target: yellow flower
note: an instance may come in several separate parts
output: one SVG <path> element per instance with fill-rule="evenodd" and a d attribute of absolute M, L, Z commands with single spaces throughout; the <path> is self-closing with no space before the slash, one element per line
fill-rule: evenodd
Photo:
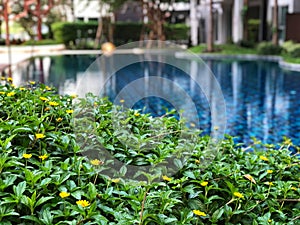
<path fill-rule="evenodd" d="M 26 90 L 26 88 L 22 87 L 20 87 L 19 90 L 22 91 Z"/>
<path fill-rule="evenodd" d="M 60 117 L 56 119 L 56 122 L 61 122 L 63 119 Z"/>
<path fill-rule="evenodd" d="M 235 192 L 232 194 L 236 197 L 240 198 L 244 198 L 244 195 L 239 192 Z"/>
<path fill-rule="evenodd" d="M 66 113 L 71 114 L 75 111 L 73 110 L 66 110 Z"/>
<path fill-rule="evenodd" d="M 120 181 L 120 179 L 118 178 L 110 180 L 114 183 L 119 183 Z"/>
<path fill-rule="evenodd" d="M 11 84 L 11 87 L 15 88 L 17 86 L 15 84 Z"/>
<path fill-rule="evenodd" d="M 271 223 L 273 221 L 270 219 L 268 219 L 268 222 Z"/>
<path fill-rule="evenodd" d="M 64 192 L 60 192 L 59 195 L 61 198 L 65 198 L 71 195 L 69 194 L 71 193 L 66 192 L 62 191 Z M 78 203 L 77 202 L 77 204 L 78 204 Z"/>
<path fill-rule="evenodd" d="M 268 175 L 269 174 L 273 173 L 273 170 L 267 170 Z"/>
<path fill-rule="evenodd" d="M 245 174 L 244 177 L 249 180 L 253 183 L 256 184 L 256 182 L 254 178 L 249 174 Z"/>
<path fill-rule="evenodd" d="M 49 90 L 53 90 L 48 86 L 44 87 L 47 89 L 45 90 L 51 91 Z"/>
<path fill-rule="evenodd" d="M 269 161 L 269 159 L 268 158 L 264 156 L 260 156 L 260 159 L 264 161 Z"/>
<path fill-rule="evenodd" d="M 39 96 L 40 100 L 44 101 L 48 101 L 48 98 L 44 97 L 41 96 L 40 98 Z"/>
<path fill-rule="evenodd" d="M 124 103 L 125 101 L 126 100 L 122 99 L 121 98 L 120 103 Z"/>
<path fill-rule="evenodd" d="M 163 180 L 168 181 L 168 182 L 172 180 L 172 178 L 167 177 L 169 176 L 163 175 L 162 178 Z"/>
<path fill-rule="evenodd" d="M 273 182 L 265 182 L 263 183 L 270 186 L 274 186 Z"/>
<path fill-rule="evenodd" d="M 138 117 L 139 115 L 140 117 L 140 113 L 135 113 L 134 116 Z"/>
<path fill-rule="evenodd" d="M 28 159 L 30 159 L 32 156 L 32 154 L 28 154 L 24 153 L 23 156 L 23 158 Z"/>
<path fill-rule="evenodd" d="M 1 80 L 5 80 L 6 78 L 3 76 L 1 76 Z"/>
<path fill-rule="evenodd" d="M 50 101 L 49 104 L 51 106 L 57 106 L 60 105 L 56 102 Z"/>
<path fill-rule="evenodd" d="M 85 200 L 79 200 L 75 202 L 77 203 L 75 204 L 82 206 L 82 207 L 86 207 L 90 205 L 89 201 Z"/>
<path fill-rule="evenodd" d="M 92 165 L 98 166 L 99 165 L 103 164 L 103 162 L 97 159 L 92 160 L 90 161 Z"/>
<path fill-rule="evenodd" d="M 50 109 L 51 108 L 47 107 L 43 110 L 45 111 L 49 111 Z"/>
<path fill-rule="evenodd" d="M 29 84 L 33 85 L 37 82 L 34 81 L 29 81 Z"/>
<path fill-rule="evenodd" d="M 199 164 L 200 162 L 201 161 L 197 159 L 196 158 L 195 163 Z"/>
<path fill-rule="evenodd" d="M 70 95 L 73 99 L 77 97 L 77 95 L 75 94 L 71 94 L 73 95 Z"/>
<path fill-rule="evenodd" d="M 292 186 L 291 189 L 292 190 L 296 191 L 297 189 L 297 188 Z"/>
<path fill-rule="evenodd" d="M 206 185 L 207 187 L 208 183 L 207 181 L 202 181 L 200 184 L 200 185 L 205 187 Z"/>
<path fill-rule="evenodd" d="M 284 143 L 286 145 L 292 145 L 293 144 L 291 140 L 291 139 L 285 137 L 284 140 L 283 144 Z"/>
<path fill-rule="evenodd" d="M 36 139 L 40 139 L 45 137 L 45 135 L 41 133 L 36 133 L 35 136 Z"/>
<path fill-rule="evenodd" d="M 202 216 L 206 216 L 206 213 L 203 212 L 199 210 L 193 210 L 193 212 L 195 215 Z"/>
<path fill-rule="evenodd" d="M 49 157 L 45 154 L 38 157 L 43 160 L 44 160 L 48 158 Z"/>
<path fill-rule="evenodd" d="M 10 76 L 9 78 L 8 76 L 7 81 L 12 82 L 13 80 Z"/>
<path fill-rule="evenodd" d="M 6 93 L 2 91 L 1 90 L 0 94 L 3 95 Z"/>
<path fill-rule="evenodd" d="M 15 95 L 15 92 L 10 92 L 6 94 L 8 95 L 6 96 L 10 96 L 8 97 L 13 96 Z"/>

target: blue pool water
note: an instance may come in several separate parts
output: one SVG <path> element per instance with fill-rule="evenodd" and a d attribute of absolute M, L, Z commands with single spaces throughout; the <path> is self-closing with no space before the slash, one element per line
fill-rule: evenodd
<path fill-rule="evenodd" d="M 227 120 L 226 133 L 236 137 L 236 141 L 247 144 L 251 143 L 251 138 L 254 137 L 266 143 L 277 143 L 282 141 L 284 136 L 291 138 L 295 144 L 300 145 L 300 73 L 282 70 L 277 63 L 264 61 L 245 61 L 205 60 L 207 64 L 212 71 L 219 83 L 226 103 L 226 114 Z M 208 133 L 212 128 L 210 106 L 201 88 L 190 76 L 181 70 L 163 63 L 153 63 L 141 62 L 135 63 L 117 71 L 107 83 L 102 94 L 108 96 L 112 101 L 124 87 L 134 80 L 149 76 L 160 76 L 176 82 L 191 98 L 196 106 L 199 117 L 198 127 Z M 57 87 L 61 94 L 68 94 L 73 93 L 79 80 L 83 78 L 86 70 L 96 57 L 91 55 L 73 56 L 64 56 L 37 58 L 23 63 L 16 69 L 16 75 L 21 79 L 17 82 L 21 83 L 27 80 L 35 80 Z M 134 103 L 133 107 L 156 116 L 162 115 L 174 107 L 168 100 L 152 96 L 140 100 Z M 192 67 L 190 59 L 181 61 L 187 69 Z M 178 98 L 174 100 L 184 103 L 185 99 Z M 160 87 L 164 84 L 156 84 Z"/>

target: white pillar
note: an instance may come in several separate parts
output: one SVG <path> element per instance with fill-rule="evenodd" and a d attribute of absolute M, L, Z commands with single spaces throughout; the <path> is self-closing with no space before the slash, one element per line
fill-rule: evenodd
<path fill-rule="evenodd" d="M 241 40 L 242 40 L 243 36 L 243 27 L 242 14 L 243 4 L 243 0 L 234 0 L 233 12 L 232 27 L 232 38 L 234 43 L 236 43 Z"/>
<path fill-rule="evenodd" d="M 193 46 L 197 45 L 198 43 L 198 25 L 199 27 L 197 16 L 197 0 L 190 0 L 190 20 L 191 38 L 191 42 Z"/>

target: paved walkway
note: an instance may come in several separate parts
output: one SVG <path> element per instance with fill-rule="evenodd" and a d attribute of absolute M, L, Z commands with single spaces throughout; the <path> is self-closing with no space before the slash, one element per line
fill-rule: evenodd
<path fill-rule="evenodd" d="M 65 50 L 65 49 L 64 45 L 49 45 L 47 46 L 12 46 L 9 50 L 9 48 L 5 46 L 1 46 L 0 49 L 0 70 L 2 69 L 10 63 L 13 65 L 17 64 L 31 57 L 46 55 L 72 54 L 98 54 L 101 52 L 98 50 L 75 50 L 77 51 Z"/>
<path fill-rule="evenodd" d="M 9 65 L 10 62 L 12 66 L 13 66 L 29 58 L 37 56 L 52 55 L 72 55 L 79 54 L 77 55 L 84 54 L 102 54 L 101 50 L 66 50 L 63 44 L 60 45 L 56 45 L 34 46 L 13 46 L 9 49 L 8 47 L 4 46 L 0 46 L 0 71 L 1 71 Z M 133 53 L 136 49 L 117 49 L 115 52 L 119 54 Z M 11 54 L 8 53 L 10 52 Z"/>

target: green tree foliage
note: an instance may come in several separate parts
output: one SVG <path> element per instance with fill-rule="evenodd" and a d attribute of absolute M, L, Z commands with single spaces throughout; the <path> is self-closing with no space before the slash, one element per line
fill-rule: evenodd
<path fill-rule="evenodd" d="M 37 32 L 37 20 L 38 20 L 37 16 L 33 14 L 30 10 L 26 12 L 25 8 L 24 7 L 24 0 L 18 1 L 14 1 L 10 0 L 11 10 L 11 14 L 13 14 L 14 15 L 16 20 L 32 39 L 34 39 L 35 35 Z M 70 7 L 72 2 L 71 0 L 62 0 L 57 3 L 54 6 L 49 12 L 42 16 L 44 24 L 48 26 L 50 34 L 51 36 L 51 28 L 50 24 L 51 24 L 57 21 L 62 21 L 65 17 L 66 19 L 66 12 L 65 10 L 61 10 L 60 11 L 58 7 L 55 6 L 63 6 L 60 8 L 69 7 Z M 49 4 L 49 0 L 40 0 L 42 7 Z"/>

